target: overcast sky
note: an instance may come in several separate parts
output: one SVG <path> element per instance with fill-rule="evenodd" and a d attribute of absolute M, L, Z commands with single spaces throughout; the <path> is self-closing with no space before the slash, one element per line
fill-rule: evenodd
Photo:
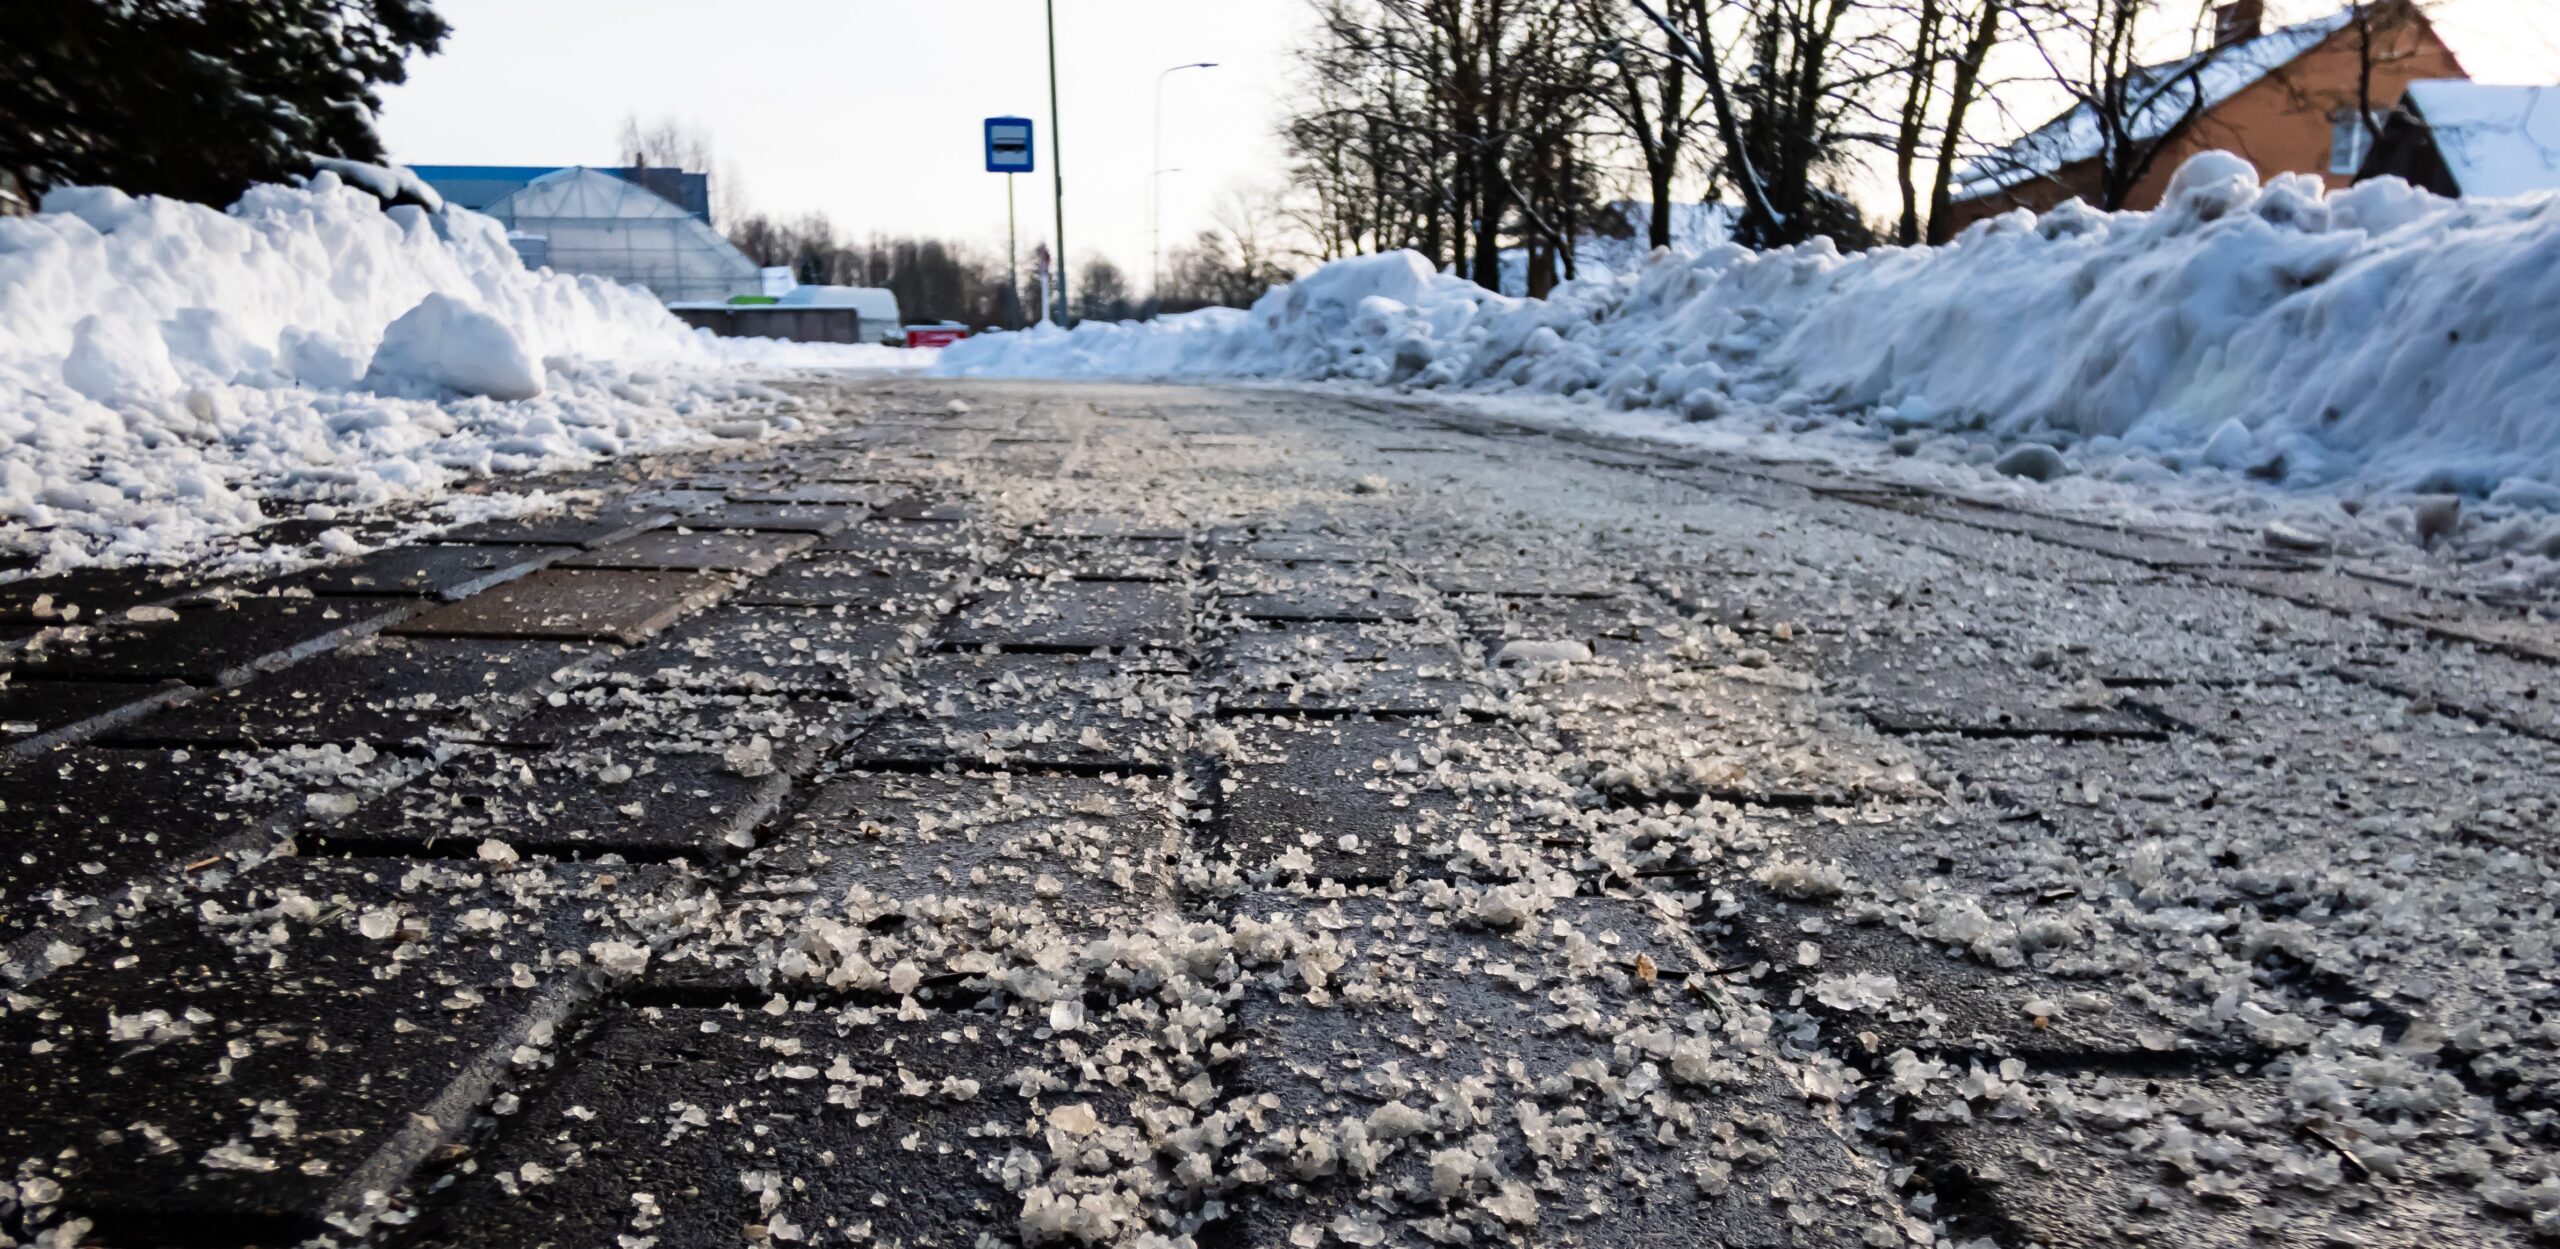
<path fill-rule="evenodd" d="M 436 0 L 455 30 L 441 54 L 412 63 L 409 83 L 386 90 L 381 130 L 394 158 L 409 163 L 604 164 L 615 161 L 614 137 L 626 113 L 685 120 L 707 132 L 752 207 L 787 214 L 823 209 L 849 232 L 919 233 L 974 240 L 1000 250 L 1005 238 L 1004 177 L 982 172 L 980 125 L 986 115 L 1018 114 L 1038 120 L 1040 174 L 1017 179 L 1024 250 L 1050 233 L 1048 104 L 1041 0 Z M 1206 59 L 1221 67 L 1177 73 L 1165 81 L 1164 141 L 1164 215 L 1168 246 L 1207 224 L 1221 195 L 1267 193 L 1278 185 L 1281 162 L 1271 131 L 1289 82 L 1288 49 L 1305 22 L 1305 0 L 1056 0 L 1070 243 L 1075 253 L 1106 252 L 1143 283 L 1149 259 L 1148 191 L 1154 86 L 1163 67 Z M 2437 24 L 2476 78 L 2499 81 L 2560 80 L 2560 5 L 2548 0 L 2444 0 Z M 2275 0 L 2280 20 L 2328 10 L 2328 0 Z"/>

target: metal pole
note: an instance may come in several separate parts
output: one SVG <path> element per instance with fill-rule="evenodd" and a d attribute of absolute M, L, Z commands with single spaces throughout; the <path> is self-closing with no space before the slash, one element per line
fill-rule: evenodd
<path fill-rule="evenodd" d="M 1162 106 L 1164 82 L 1173 70 L 1168 69 L 1159 73 L 1154 85 L 1153 146 L 1151 159 L 1150 194 L 1151 257 L 1149 295 L 1150 314 L 1160 310 L 1161 300 L 1161 183 L 1162 161 Z"/>
<path fill-rule="evenodd" d="M 1058 86 L 1054 10 L 1055 0 L 1044 0 L 1044 9 L 1047 19 L 1049 81 L 1051 100 L 1051 123 L 1055 242 L 1057 321 L 1063 327 L 1068 326 L 1069 289 L 1068 278 L 1067 244 L 1064 226 L 1062 144 L 1059 121 Z"/>
<path fill-rule="evenodd" d="M 1172 66 L 1160 72 L 1154 86 L 1153 138 L 1150 185 L 1151 206 L 1150 213 L 1151 235 L 1150 304 L 1161 306 L 1161 174 L 1165 171 L 1162 165 L 1162 109 L 1164 82 L 1171 73 L 1186 69 L 1217 67 L 1216 63 L 1203 62 Z"/>
<path fill-rule="evenodd" d="M 1007 172 L 1008 230 L 1008 282 L 1004 304 L 1005 314 L 1009 329 L 1021 329 L 1019 302 L 1018 253 L 1015 200 L 1015 175 Z"/>

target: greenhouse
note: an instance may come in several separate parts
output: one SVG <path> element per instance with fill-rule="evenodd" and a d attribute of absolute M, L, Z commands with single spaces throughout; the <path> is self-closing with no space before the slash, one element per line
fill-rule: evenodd
<path fill-rule="evenodd" d="M 484 211 L 504 224 L 530 267 L 546 264 L 554 271 L 595 275 L 646 287 L 665 301 L 718 300 L 760 292 L 759 268 L 714 228 L 679 205 L 642 186 L 593 168 L 571 167 L 546 174 L 487 205 Z"/>

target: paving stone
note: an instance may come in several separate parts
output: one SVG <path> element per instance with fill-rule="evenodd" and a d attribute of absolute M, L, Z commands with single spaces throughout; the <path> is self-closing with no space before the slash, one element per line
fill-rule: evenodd
<path fill-rule="evenodd" d="M 1514 739 L 1498 727 L 1397 721 L 1268 719 L 1234 722 L 1235 746 L 1219 771 L 1218 819 L 1206 849 L 1253 880 L 1300 877 L 1346 883 L 1383 883 L 1444 875 L 1454 844 L 1463 832 L 1482 833 L 1527 815 L 1503 794 L 1472 791 L 1471 769 Z"/>
<path fill-rule="evenodd" d="M 1522 696 L 1545 709 L 1554 732 L 1573 755 L 1552 766 L 1620 802 L 1689 804 L 1704 800 L 1772 807 L 1851 805 L 1876 798 L 1899 799 L 1922 790 L 1910 753 L 1819 699 L 1809 678 L 1782 670 L 1742 668 L 1709 673 L 1678 671 L 1662 681 L 1614 676 L 1585 680 L 1568 668 L 1558 678 L 1543 670 L 1521 674 Z"/>
<path fill-rule="evenodd" d="M 733 489 L 728 498 L 739 503 L 846 504 L 876 507 L 901 500 L 915 494 L 911 488 L 892 483 L 882 482 L 818 481 L 775 484 L 761 488 Z"/>
<path fill-rule="evenodd" d="M 1110 649 L 1180 650 L 1189 633 L 1190 599 L 1181 586 L 1122 581 L 1061 581 L 1000 584 L 964 608 L 942 636 L 947 645 L 967 647 L 995 646 L 1009 649 L 1086 651 Z"/>
<path fill-rule="evenodd" d="M 775 958 L 829 925 L 878 931 L 930 924 L 937 939 L 970 950 L 1035 958 L 1042 942 L 1094 940 L 1113 932 L 1135 933 L 1172 914 L 1171 850 L 1180 837 L 1171 783 L 1163 778 L 955 773 L 849 773 L 827 781 L 741 867 L 723 926 L 710 936 L 693 934 L 673 945 L 652 973 L 653 984 L 750 1002 L 772 993 L 833 992 L 837 975 L 855 970 L 817 959 Z"/>
<path fill-rule="evenodd" d="M 549 569 L 436 610 L 405 623 L 398 632 L 415 635 L 604 641 L 634 646 L 687 613 L 714 600 L 729 588 L 732 582 L 716 574 L 649 571 L 565 569 Z"/>
<path fill-rule="evenodd" d="M 1215 607 L 1220 611 L 1251 620 L 1319 622 L 1368 622 L 1415 619 L 1421 612 L 1419 596 L 1396 587 L 1398 583 L 1354 565 L 1229 564 L 1220 566 Z"/>
<path fill-rule="evenodd" d="M 699 488 L 671 485 L 652 485 L 636 489 L 621 497 L 623 502 L 632 508 L 657 509 L 680 517 L 724 503 L 729 497 L 724 489 Z"/>
<path fill-rule="evenodd" d="M 817 540 L 809 534 L 741 532 L 695 532 L 679 529 L 655 530 L 600 547 L 562 561 L 564 568 L 733 572 L 761 576 Z"/>
<path fill-rule="evenodd" d="M 617 502 L 600 507 L 578 508 L 476 522 L 444 531 L 433 540 L 443 543 L 504 543 L 575 546 L 605 545 L 662 526 L 675 518 L 675 511 L 667 507 Z"/>
<path fill-rule="evenodd" d="M 224 1243 L 291 1243 L 328 1231 L 323 1219 L 360 1213 L 367 1189 L 394 1193 L 415 1164 L 452 1139 L 511 1072 L 540 1066 L 591 975 L 594 943 L 615 939 L 639 950 L 663 869 L 517 869 L 396 862 L 315 862 L 287 858 L 270 862 L 145 923 L 12 996 L 0 1015 L 0 1149 L 59 1188 L 27 1225 L 88 1218 L 113 1243 L 196 1243 L 206 1228 L 222 1228 Z"/>
<path fill-rule="evenodd" d="M 0 581 L 0 623 L 26 624 L 97 623 L 102 619 L 117 616 L 133 606 L 167 602 L 192 588 L 189 580 L 173 577 L 168 569 L 127 567 L 82 570 L 68 573 Z"/>
<path fill-rule="evenodd" d="M 1054 576 L 1091 580 L 1179 581 L 1185 578 L 1194 561 L 1189 543 L 1180 539 L 1033 536 L 1015 549 L 1008 571 L 1011 576 L 1033 580 Z"/>
<path fill-rule="evenodd" d="M 1829 1024 L 1830 1049 L 1846 1061 L 1880 1063 L 1895 1050 L 1979 1056 L 1987 1066 L 2012 1056 L 2036 1065 L 2157 1064 L 2264 1061 L 2265 1054 L 2241 1038 L 2194 1038 L 2178 1022 L 2143 1006 L 2124 975 L 2058 976 L 2033 963 L 2001 968 L 1971 958 L 1962 950 L 1884 925 L 1861 922 L 1832 906 L 1788 900 L 1755 885 L 1740 906 L 1722 919 L 1737 947 L 1723 951 L 1723 961 L 1736 966 L 1763 959 L 1773 975 L 1763 983 L 1774 1001 L 1819 1016 Z M 1876 1005 L 1860 998 L 1851 980 L 1877 976 L 1891 977 L 1891 1000 Z M 1819 954 L 1815 966 L 1799 966 L 1799 949 L 1809 945 Z"/>
<path fill-rule="evenodd" d="M 1227 1088 L 1254 1128 L 1237 1147 L 1271 1177 L 1229 1195 L 1230 1219 L 1202 1233 L 1202 1244 L 1280 1246 L 1336 1232 L 1359 1242 L 1412 1247 L 1457 1242 L 1587 1244 L 1596 1246 L 1853 1244 L 1897 1204 L 1877 1168 L 1854 1155 L 1793 1086 L 1729 1063 L 1710 1092 L 1663 1080 L 1644 1111 L 1604 1096 L 1568 1074 L 1631 1060 L 1631 1038 L 1682 997 L 1679 944 L 1644 903 L 1608 898 L 1565 898 L 1532 929 L 1577 934 L 1589 963 L 1568 962 L 1560 947 L 1432 922 L 1403 899 L 1348 898 L 1334 903 L 1253 894 L 1238 905 L 1243 913 L 1340 935 L 1319 993 L 1273 976 L 1248 985 L 1238 1002 Z M 1360 1125 L 1363 1160 L 1309 1168 L 1301 1143 L 1310 1131 L 1319 1138 Z M 1482 1099 L 1502 1111 L 1448 1121 L 1435 1113 L 1454 1097 Z M 1609 1142 L 1600 1149 L 1558 1149 L 1555 1128 Z M 1652 984 L 1632 975 L 1637 954 L 1658 965 Z M 1555 994 L 1570 994 L 1575 1007 L 1559 1011 Z"/>
<path fill-rule="evenodd" d="M 941 897 L 948 903 L 1014 907 L 1049 906 L 1082 923 L 1099 923 L 1102 915 L 1143 916 L 1170 908 L 1170 884 L 1164 869 L 1180 834 L 1170 787 L 1162 778 L 1053 775 L 872 773 L 848 775 L 830 782 L 788 821 L 759 863 L 767 871 L 812 881 L 821 895 L 856 885 L 903 899 Z"/>
<path fill-rule="evenodd" d="M 347 596 L 316 598 L 241 598 L 225 604 L 176 608 L 176 619 L 119 625 L 83 635 L 63 636 L 21 653 L 14 661 L 21 676 L 43 679 L 121 681 L 180 680 L 198 686 L 228 685 L 364 637 L 415 613 L 418 603 L 408 598 Z"/>
<path fill-rule="evenodd" d="M 812 766 L 813 754 L 767 759 L 714 751 L 659 750 L 634 740 L 604 737 L 530 752 L 477 746 L 452 753 L 434 774 L 393 792 L 318 838 L 329 853 L 471 857 L 486 839 L 501 842 L 521 853 L 590 859 L 610 854 L 643 861 L 728 858 L 755 844 L 757 830 L 776 811 L 791 783 L 785 765 Z"/>
<path fill-rule="evenodd" d="M 2162 723 L 2122 704 L 2112 692 L 2088 683 L 2076 685 L 1955 654 L 1912 655 L 1888 650 L 1868 650 L 1852 661 L 1852 673 L 1840 683 L 1841 696 L 1882 730 L 1898 733 L 1948 732 L 1976 736 L 2025 736 L 2158 738 L 2166 733 Z"/>
<path fill-rule="evenodd" d="M 1626 587 L 1608 575 L 1592 569 L 1497 565 L 1480 567 L 1448 567 L 1425 571 L 1423 580 L 1443 594 L 1554 598 L 1611 598 L 1624 592 Z"/>
<path fill-rule="evenodd" d="M 533 696 L 599 657 L 605 648 L 589 643 L 382 635 L 233 688 L 212 692 L 120 730 L 112 739 L 122 744 L 267 746 L 369 743 L 379 750 L 481 734 L 521 713 Z"/>
<path fill-rule="evenodd" d="M 1159 771 L 1172 767 L 1191 709 L 1184 675 L 1152 660 L 1072 654 L 936 654 L 919 659 L 913 680 L 920 701 L 875 722 L 844 754 L 842 762 L 855 767 L 967 766 L 1084 771 Z"/>
<path fill-rule="evenodd" d="M 856 697 L 872 691 L 881 683 L 885 666 L 913 655 L 920 647 L 921 626 L 845 608 L 724 606 L 689 617 L 650 644 L 622 656 L 605 670 L 606 674 L 677 688 L 747 692 L 790 692 Z"/>
<path fill-rule="evenodd" d="M 192 691 L 181 682 L 116 682 L 0 680 L 0 752 L 27 754 L 57 744 L 90 738 L 174 703 Z"/>
<path fill-rule="evenodd" d="M 2438 1143 L 2396 1134 L 2391 1166 L 2367 1168 L 2355 1155 L 2373 1146 L 2318 1108 L 2293 1108 L 2282 1078 L 2091 1074 L 2036 1078 L 2035 1096 L 2011 1099 L 2026 1114 L 1920 1124 L 1913 1135 L 1921 1180 L 1948 1197 L 1939 1207 L 1963 1232 L 2067 1249 L 2136 1243 L 2238 1249 L 2270 1245 L 2433 1249 L 2437 1246 L 2523 1246 L 2540 1243 L 2528 1221 L 2488 1207 L 2458 1154 Z M 2261 1152 L 2305 1177 L 2300 1184 L 2274 1184 L 2246 1159 Z M 2551 1160 L 2516 1161 L 2547 1175 Z"/>
<path fill-rule="evenodd" d="M 1490 655 L 1508 641 L 1579 642 L 1599 653 L 1609 641 L 1638 642 L 1662 636 L 1664 627 L 1678 625 L 1676 614 L 1663 603 L 1627 597 L 1487 595 L 1459 597 L 1451 601 L 1470 634 L 1481 641 Z"/>
<path fill-rule="evenodd" d="M 1222 562 L 1237 560 L 1334 563 L 1374 563 L 1390 558 L 1391 551 L 1383 544 L 1322 534 L 1286 533 L 1254 533 L 1223 536 L 1210 546 L 1212 557 Z"/>
<path fill-rule="evenodd" d="M 1124 541 L 1136 543 L 1188 542 L 1189 536 L 1186 526 L 1111 511 L 1072 509 L 1051 514 L 1032 526 L 1033 537 L 1047 539 Z"/>
<path fill-rule="evenodd" d="M 1276 625 L 1225 637 L 1204 676 L 1216 694 L 1220 715 L 1363 712 L 1380 715 L 1438 715 L 1457 712 L 1478 689 L 1469 679 L 1474 670 L 1453 646 L 1397 641 L 1396 633 L 1417 634 L 1418 630 L 1387 625 L 1306 624 Z"/>
<path fill-rule="evenodd" d="M 120 750 L 75 745 L 0 764 L 0 907 L 0 981 L 18 980 L 35 954 L 21 945 L 119 895 L 132 883 L 158 877 L 234 847 L 263 847 L 269 835 L 303 815 L 314 794 L 328 801 L 372 792 L 383 780 L 380 771 L 333 753 L 223 755 L 208 751 Z"/>
<path fill-rule="evenodd" d="M 487 733 L 491 742 L 522 746 L 572 746 L 602 735 L 645 742 L 657 748 L 679 750 L 723 750 L 762 737 L 771 742 L 778 756 L 787 745 L 821 750 L 838 739 L 864 713 L 852 702 L 793 694 L 706 688 L 639 681 L 599 674 L 549 693 L 531 713 Z"/>
<path fill-rule="evenodd" d="M 1314 675 L 1281 667 L 1248 668 L 1216 677 L 1217 709 L 1222 716 L 1310 714 L 1438 717 L 1461 712 L 1480 691 L 1460 675 L 1461 669 L 1452 662 L 1425 660 L 1417 662 L 1346 663 Z"/>
<path fill-rule="evenodd" d="M 854 552 L 882 555 L 911 552 L 946 551 L 984 540 L 984 536 L 975 527 L 950 522 L 898 521 L 876 517 L 823 539 L 816 550 L 823 553 Z"/>
<path fill-rule="evenodd" d="M 869 510 L 858 506 L 803 503 L 729 503 L 685 516 L 684 523 L 688 528 L 707 530 L 744 530 L 831 535 L 864 518 Z"/>
<path fill-rule="evenodd" d="M 568 1073 L 528 1108 L 477 1168 L 436 1196 L 416 1243 L 423 1246 L 551 1245 L 611 1247 L 619 1234 L 655 1239 L 663 1245 L 721 1245 L 793 1230 L 814 1241 L 917 1245 L 1012 1243 L 1020 1236 L 1025 1201 L 992 1177 L 995 1165 L 1017 1149 L 1038 1151 L 1053 1109 L 1088 1107 L 1102 1124 L 1127 1125 L 1140 1105 L 1165 1114 L 1165 1090 L 1182 1082 L 1159 1061 L 1086 1036 L 1054 1034 L 1041 1011 L 927 1013 L 906 1019 L 858 1008 L 777 1018 L 696 1007 L 620 1013 L 601 1027 Z M 1026 1095 L 1012 1074 L 1029 1066 L 1057 1073 L 1065 1084 Z M 772 1198 L 737 1178 L 741 1169 L 773 1179 Z M 528 1164 L 550 1174 L 548 1183 L 524 1184 Z M 710 1111 L 713 1122 L 692 1123 L 687 1107 Z M 975 1091 L 964 1099 L 945 1092 L 962 1080 Z"/>
<path fill-rule="evenodd" d="M 705 468 L 658 480 L 668 487 L 698 491 L 717 492 L 725 497 L 738 493 L 752 493 L 779 488 L 783 483 L 783 475 L 779 467 L 730 465 Z"/>
<path fill-rule="evenodd" d="M 305 590 L 318 595 L 402 595 L 458 599 L 537 570 L 557 558 L 558 552 L 537 546 L 505 544 L 417 544 L 384 549 L 345 562 L 299 572 L 259 584 L 255 589 L 268 592 Z"/>
<path fill-rule="evenodd" d="M 875 509 L 876 515 L 889 520 L 916 521 L 965 522 L 975 519 L 975 511 L 963 503 L 922 494 L 913 494 L 904 498 L 884 503 Z"/>
<path fill-rule="evenodd" d="M 737 601 L 749 605 L 841 606 L 888 618 L 912 619 L 948 615 L 968 592 L 974 564 L 959 557 L 925 553 L 881 555 L 850 553 L 806 555 L 747 585 Z"/>
<path fill-rule="evenodd" d="M 1412 622 L 1276 622 L 1242 621 L 1217 636 L 1212 660 L 1219 665 L 1261 664 L 1310 666 L 1322 662 L 1361 663 L 1415 660 L 1418 652 L 1435 652 L 1453 647 L 1455 639 L 1446 629 Z"/>

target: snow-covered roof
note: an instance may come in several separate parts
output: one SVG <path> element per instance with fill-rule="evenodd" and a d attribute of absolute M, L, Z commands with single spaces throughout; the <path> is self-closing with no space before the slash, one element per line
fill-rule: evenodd
<path fill-rule="evenodd" d="M 863 319 L 896 322 L 900 319 L 895 293 L 885 288 L 865 288 L 825 285 L 796 285 L 775 300 L 779 306 L 804 306 L 854 309 Z"/>
<path fill-rule="evenodd" d="M 2560 188 L 2560 86 L 2518 86 L 2482 84 L 2463 80 L 2427 80 L 2410 83 L 2405 98 L 2424 122 L 2456 186 L 2466 198 L 2498 198 Z"/>
<path fill-rule="evenodd" d="M 546 174 L 490 204 L 484 211 L 505 221 L 565 218 L 598 219 L 660 219 L 690 216 L 683 208 L 655 193 L 598 170 L 585 167 L 570 167 Z"/>
<path fill-rule="evenodd" d="M 2148 102 L 2131 120 L 2129 131 L 2138 142 L 2162 137 L 2191 113 L 2213 109 L 2347 26 L 2354 10 L 2344 8 L 2324 17 L 2284 27 L 2243 42 L 2208 50 L 2136 71 L 2127 91 L 2131 99 Z M 1954 196 L 1962 200 L 1989 194 L 2100 154 L 2104 138 L 2096 111 L 2084 102 L 2004 148 L 1959 165 L 1955 178 Z"/>

